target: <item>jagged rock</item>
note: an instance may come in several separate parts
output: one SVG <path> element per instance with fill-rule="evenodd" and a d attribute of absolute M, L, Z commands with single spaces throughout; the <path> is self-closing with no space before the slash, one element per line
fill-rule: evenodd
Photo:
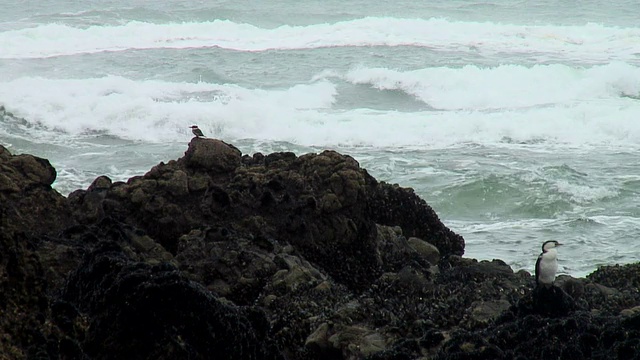
<path fill-rule="evenodd" d="M 537 359 L 548 358 L 571 359 L 633 359 L 640 355 L 638 348 L 638 332 L 615 317 L 603 317 L 580 311 L 569 317 L 548 318 L 535 315 L 514 318 L 506 317 L 494 326 L 480 331 L 457 333 L 444 345 L 436 358 L 441 359 L 456 359 L 465 358 L 488 359 Z"/>
<path fill-rule="evenodd" d="M 269 326 L 263 313 L 257 309 L 236 307 L 223 303 L 200 285 L 181 276 L 177 268 L 167 264 L 152 266 L 130 261 L 127 255 L 112 243 L 105 243 L 87 256 L 82 266 L 71 277 L 62 299 L 76 306 L 91 319 L 83 346 L 88 356 L 97 359 L 128 358 L 133 359 L 165 358 L 176 359 L 208 359 L 212 354 L 227 359 L 276 359 L 281 358 L 268 339 Z"/>
<path fill-rule="evenodd" d="M 640 286 L 640 263 L 636 263 L 622 266 L 621 265 L 605 266 L 600 267 L 594 272 L 588 275 L 587 278 L 592 281 L 611 288 L 615 288 L 622 291 L 625 290 L 637 290 Z"/>
<path fill-rule="evenodd" d="M 276 260 L 277 255 L 263 249 L 257 244 L 245 238 L 239 237 L 225 229 L 207 229 L 205 233 L 197 231 L 181 237 L 176 259 L 180 268 L 190 279 L 194 280 L 208 288 L 220 296 L 227 298 L 240 305 L 246 305 L 254 303 L 265 286 L 271 281 L 271 277 L 284 266 Z"/>
<path fill-rule="evenodd" d="M 370 200 L 370 212 L 376 223 L 384 225 L 399 226 L 403 229 L 403 234 L 408 237 L 416 237 L 436 246 L 443 257 L 450 255 L 462 255 L 464 251 L 464 239 L 453 232 L 441 223 L 435 211 L 421 199 L 409 188 L 402 188 L 397 185 L 391 185 L 381 182 L 377 187 Z M 399 208 L 404 210 L 398 212 Z"/>
<path fill-rule="evenodd" d="M 13 155 L 4 147 L 0 145 L 0 305 L 0 356 L 12 359 L 35 358 L 46 352 L 48 336 L 57 336 L 57 328 L 44 326 L 46 319 L 50 316 L 48 307 L 50 288 L 47 279 L 47 270 L 40 261 L 36 248 L 39 238 L 46 235 L 55 235 L 65 228 L 73 224 L 66 199 L 50 186 L 56 178 L 56 171 L 47 160 L 29 155 Z"/>
<path fill-rule="evenodd" d="M 514 271 L 501 260 L 485 261 L 463 258 L 464 239 L 447 229 L 428 205 L 410 190 L 376 181 L 353 158 L 330 151 L 299 156 L 292 153 L 242 155 L 232 146 L 215 139 L 193 139 L 183 158 L 158 164 L 143 176 L 116 183 L 99 176 L 87 189 L 74 192 L 66 199 L 51 189 L 52 169 L 48 163 L 22 154 L 19 160 L 0 147 L 0 287 L 0 358 L 88 359 L 93 358 L 209 358 L 213 354 L 226 358 L 344 359 L 441 359 L 638 358 L 640 324 L 637 264 L 602 268 L 584 280 L 560 275 L 554 288 L 536 288 L 531 273 Z"/>
<path fill-rule="evenodd" d="M 414 248 L 410 244 L 404 236 L 398 234 L 393 227 L 380 225 L 377 225 L 377 247 L 379 255 L 379 262 L 383 270 L 389 272 L 397 272 L 408 264 L 418 264 L 428 269 L 431 264 L 426 257 Z"/>
<path fill-rule="evenodd" d="M 9 224 L 15 218 L 7 215 L 7 210 L 0 206 L 0 359 L 25 359 L 46 350 L 46 338 L 48 331 L 43 325 L 43 321 L 47 316 L 48 309 L 47 286 L 43 269 L 37 257 L 29 247 L 28 240 L 23 232 L 16 233 L 12 230 L 18 228 L 15 223 Z"/>
<path fill-rule="evenodd" d="M 41 186 L 49 186 L 54 182 L 57 174 L 55 170 L 51 165 L 48 160 L 30 155 L 17 155 L 13 156 L 8 159 L 8 164 L 2 167 L 3 171 L 10 172 L 15 169 L 26 181 L 22 181 L 17 184 L 19 186 L 24 190 L 32 187 Z"/>
<path fill-rule="evenodd" d="M 7 219 L 6 226 L 13 230 L 35 235 L 40 234 L 53 234 L 73 224 L 65 198 L 50 187 L 56 177 L 56 171 L 50 164 L 48 160 L 30 155 L 11 155 L 9 151 L 0 145 L 0 206 L 4 211 L 4 215 Z"/>
<path fill-rule="evenodd" d="M 85 254 L 91 251 L 101 240 L 117 244 L 128 254 L 131 259 L 147 264 L 154 265 L 167 262 L 175 264 L 172 254 L 167 251 L 159 244 L 139 230 L 113 220 L 114 219 L 106 218 L 97 224 L 91 225 L 76 225 L 65 230 L 55 237 L 48 237 L 39 239 L 37 254 L 46 274 L 49 284 L 59 288 L 63 286 L 69 275 L 77 268 Z"/>
<path fill-rule="evenodd" d="M 113 185 L 111 179 L 106 176 L 100 176 L 94 180 L 87 190 L 77 190 L 71 193 L 68 198 L 69 202 L 74 209 L 74 217 L 78 222 L 87 224 L 98 221 L 103 218 L 105 215 L 103 202 L 107 194 L 107 190 Z"/>
<path fill-rule="evenodd" d="M 382 272 L 384 265 L 389 269 L 397 265 L 381 263 L 376 220 L 394 226 L 403 221 L 402 214 L 409 216 L 421 215 L 420 223 L 409 227 L 416 236 L 429 237 L 438 246 L 460 252 L 463 246 L 462 238 L 449 231 L 440 223 L 432 209 L 412 193 L 377 182 L 350 157 L 331 151 L 297 157 L 293 153 L 272 154 L 243 164 L 238 149 L 217 140 L 200 138 L 192 140 L 184 157 L 176 161 L 156 166 L 145 176 L 131 179 L 125 184 L 113 184 L 100 204 L 93 203 L 95 198 L 75 196 L 77 207 L 82 209 L 79 219 L 86 222 L 88 213 L 92 222 L 95 216 L 112 216 L 142 229 L 175 255 L 178 245 L 177 239 L 191 230 L 207 224 L 229 228 L 231 223 L 248 237 L 263 239 L 277 239 L 280 243 L 292 243 L 304 257 L 313 262 L 322 263 L 325 270 L 336 280 L 354 288 L 364 289 Z M 386 209 L 393 208 L 394 218 L 379 217 L 385 212 L 380 209 L 374 212 L 375 217 L 371 219 L 371 209 L 378 206 L 381 201 Z M 250 224 L 237 224 L 236 219 L 260 218 L 266 226 L 258 228 Z M 416 252 L 404 242 L 402 252 Z"/>

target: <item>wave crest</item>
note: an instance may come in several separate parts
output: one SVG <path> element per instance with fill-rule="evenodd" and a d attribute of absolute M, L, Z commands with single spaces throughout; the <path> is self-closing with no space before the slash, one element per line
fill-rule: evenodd
<path fill-rule="evenodd" d="M 628 44 L 635 43 L 640 36 L 640 28 L 620 28 L 591 24 L 583 26 L 534 26 L 512 25 L 487 22 L 470 22 L 452 21 L 440 18 L 422 19 L 409 19 L 385 17 L 367 17 L 347 21 L 299 26 L 284 25 L 273 29 L 225 20 L 160 24 L 137 21 L 133 21 L 120 25 L 80 27 L 51 23 L 29 28 L 0 32 L 0 58 L 36 58 L 134 49 L 183 48 L 217 47 L 240 51 L 263 51 L 275 49 L 286 50 L 346 46 L 406 46 L 427 47 L 433 50 L 499 54 L 504 53 L 518 53 L 533 54 L 541 59 L 547 56 L 563 58 L 581 62 L 637 59 L 637 50 Z"/>

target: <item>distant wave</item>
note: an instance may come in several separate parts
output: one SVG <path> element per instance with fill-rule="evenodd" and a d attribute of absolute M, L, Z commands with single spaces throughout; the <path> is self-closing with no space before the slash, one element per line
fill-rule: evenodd
<path fill-rule="evenodd" d="M 354 84 L 365 84 L 380 90 L 400 90 L 437 109 L 456 110 L 478 110 L 522 108 L 560 104 L 570 104 L 577 101 L 582 101 L 626 97 L 631 99 L 640 95 L 640 68 L 624 63 L 611 63 L 611 64 L 586 68 L 576 68 L 563 65 L 540 65 L 531 67 L 518 65 L 505 65 L 486 68 L 470 65 L 459 68 L 442 67 L 428 68 L 412 71 L 400 71 L 383 68 L 357 68 L 341 77 Z"/>
<path fill-rule="evenodd" d="M 0 33 L 0 58 L 34 58 L 136 49 L 217 47 L 240 51 L 264 51 L 274 49 L 286 50 L 346 46 L 406 46 L 427 47 L 435 50 L 489 53 L 527 53 L 544 58 L 544 53 L 577 61 L 639 60 L 640 28 L 619 28 L 590 24 L 583 26 L 528 26 L 491 23 L 451 21 L 439 18 L 423 19 L 409 19 L 378 17 L 367 17 L 348 21 L 301 26 L 281 26 L 273 29 L 261 28 L 253 25 L 223 20 L 207 22 L 196 22 L 159 24 L 135 21 L 117 26 L 94 26 L 83 28 L 54 23 Z"/>

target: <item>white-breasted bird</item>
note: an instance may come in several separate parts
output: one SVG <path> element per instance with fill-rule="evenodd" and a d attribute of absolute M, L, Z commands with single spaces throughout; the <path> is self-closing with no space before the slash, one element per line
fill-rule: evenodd
<path fill-rule="evenodd" d="M 555 280 L 556 274 L 558 268 L 556 247 L 563 245 L 554 240 L 543 242 L 542 248 L 542 252 L 537 259 L 535 269 L 535 274 L 536 284 L 548 287 L 552 286 Z"/>
<path fill-rule="evenodd" d="M 192 133 L 197 137 L 204 137 L 204 135 L 200 129 L 199 129 L 197 125 L 193 125 L 189 127 L 192 129 Z"/>

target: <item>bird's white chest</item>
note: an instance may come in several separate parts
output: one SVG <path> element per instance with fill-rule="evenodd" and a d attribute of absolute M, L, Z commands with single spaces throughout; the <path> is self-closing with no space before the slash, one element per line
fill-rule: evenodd
<path fill-rule="evenodd" d="M 538 275 L 539 273 L 538 280 L 541 283 L 550 284 L 554 282 L 556 274 L 558 267 L 557 259 L 557 255 L 556 250 L 552 249 L 543 254 L 539 264 Z"/>

